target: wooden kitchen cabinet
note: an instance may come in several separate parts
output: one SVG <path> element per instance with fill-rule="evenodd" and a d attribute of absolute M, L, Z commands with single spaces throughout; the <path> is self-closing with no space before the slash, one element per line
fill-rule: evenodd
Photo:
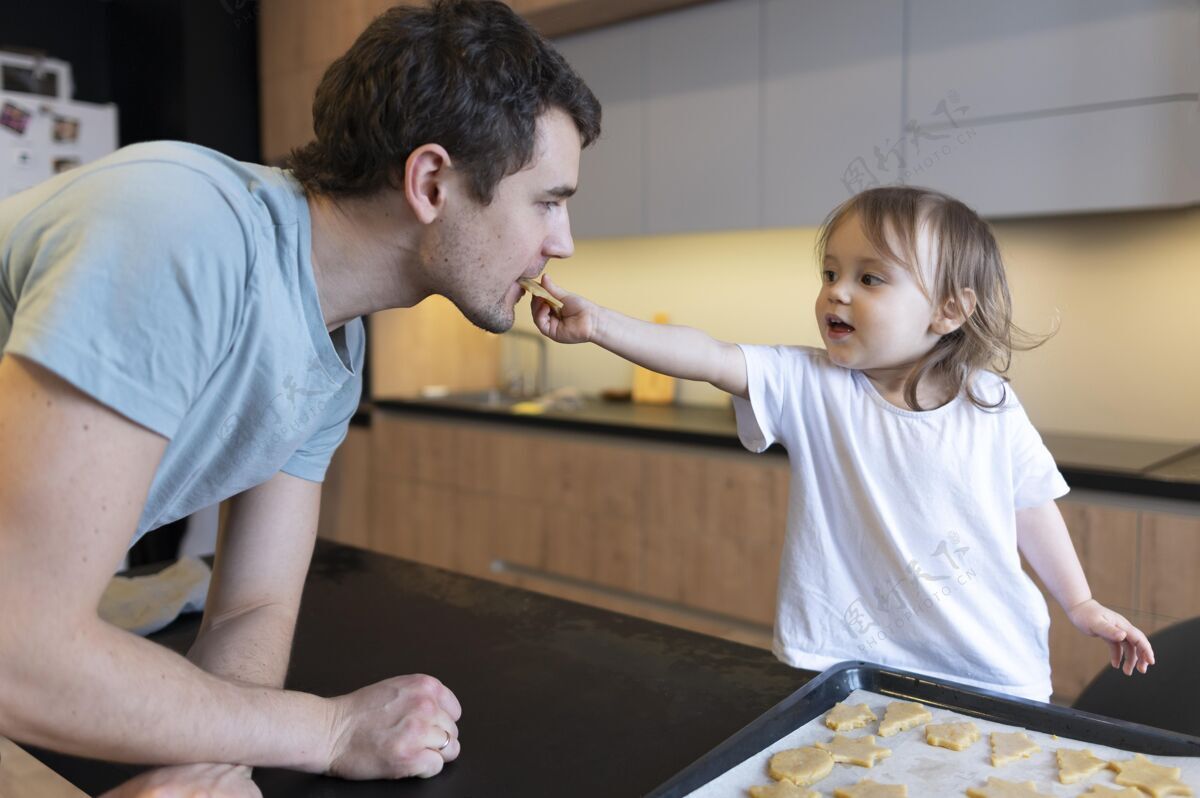
<path fill-rule="evenodd" d="M 331 465 L 322 508 L 321 535 L 398 556 L 756 645 L 769 646 L 781 549 L 785 532 L 789 473 L 786 458 L 714 447 L 656 442 L 631 437 L 519 426 L 501 422 L 376 411 L 371 428 L 353 428 Z M 1111 500 L 1107 494 L 1073 495 L 1059 504 L 1095 597 L 1149 633 L 1200 613 L 1200 592 L 1194 574 L 1200 559 L 1200 513 L 1182 504 L 1177 512 L 1133 499 Z M 1056 701 L 1070 702 L 1107 663 L 1107 645 L 1078 632 L 1048 593 L 1052 676 Z"/>
<path fill-rule="evenodd" d="M 398 556 L 700 630 L 765 644 L 769 636 L 786 508 L 787 471 L 784 459 L 695 447 L 680 447 L 627 439 L 397 413 L 376 412 L 371 429 L 366 532 L 349 531 L 343 523 L 322 523 L 322 535 Z M 340 452 L 331 470 L 330 487 L 343 491 L 357 457 Z M 326 515 L 345 517 L 331 508 Z"/>
<path fill-rule="evenodd" d="M 1059 504 L 1094 597 L 1149 634 L 1184 619 L 1200 615 L 1200 590 L 1196 586 L 1195 572 L 1200 559 L 1200 515 L 1155 511 L 1132 506 L 1122 507 L 1091 501 L 1063 500 Z M 1057 700 L 1072 701 L 1108 663 L 1108 646 L 1098 639 L 1085 637 L 1071 624 L 1063 610 L 1035 577 L 1051 611 L 1050 639 L 1052 680 Z"/>

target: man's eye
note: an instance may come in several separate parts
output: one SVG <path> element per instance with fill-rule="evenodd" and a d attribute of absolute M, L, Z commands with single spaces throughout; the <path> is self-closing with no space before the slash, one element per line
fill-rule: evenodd
<path fill-rule="evenodd" d="M 544 201 L 539 203 L 548 210 L 551 210 L 558 207 L 562 204 L 562 200 L 557 200 L 553 201 Z"/>
<path fill-rule="evenodd" d="M 884 282 L 880 277 L 870 274 L 862 276 L 862 281 L 865 285 L 872 286 L 882 285 Z"/>

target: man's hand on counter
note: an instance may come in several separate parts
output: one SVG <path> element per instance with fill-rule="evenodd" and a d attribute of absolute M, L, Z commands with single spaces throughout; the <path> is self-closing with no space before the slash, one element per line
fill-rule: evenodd
<path fill-rule="evenodd" d="M 147 772 L 103 794 L 100 798 L 261 798 L 261 791 L 251 779 L 251 769 L 245 766 L 222 764 L 194 764 L 161 768 Z"/>
<path fill-rule="evenodd" d="M 439 774 L 446 762 L 456 759 L 460 751 L 456 721 L 461 717 L 461 707 L 455 695 L 438 680 L 427 675 L 410 675 L 391 678 L 334 699 L 335 711 L 329 774 L 349 779 L 400 778 L 414 776 L 426 778 Z"/>

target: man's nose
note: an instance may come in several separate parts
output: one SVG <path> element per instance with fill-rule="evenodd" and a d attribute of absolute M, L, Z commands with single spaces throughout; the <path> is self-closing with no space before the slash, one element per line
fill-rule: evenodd
<path fill-rule="evenodd" d="M 559 218 L 544 243 L 543 254 L 547 257 L 560 258 L 568 258 L 574 253 L 574 246 L 570 226 L 569 216 L 566 207 L 564 206 Z"/>

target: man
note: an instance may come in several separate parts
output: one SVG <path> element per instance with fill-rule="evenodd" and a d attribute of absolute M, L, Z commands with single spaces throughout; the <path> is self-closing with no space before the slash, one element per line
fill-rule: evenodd
<path fill-rule="evenodd" d="M 475 324 L 498 333 L 511 327 L 521 278 L 539 275 L 547 260 L 573 254 L 565 201 L 575 190 L 580 151 L 599 135 L 600 105 L 560 56 L 501 2 L 440 0 L 427 9 L 395 8 L 378 18 L 325 74 L 314 103 L 315 141 L 293 153 L 291 172 L 238 163 L 203 148 L 174 143 L 137 145 L 0 202 L 0 667 L 0 733 L 26 743 L 97 758 L 181 766 L 150 774 L 119 792 L 198 780 L 220 795 L 251 766 L 287 767 L 357 779 L 434 775 L 459 754 L 456 723 L 461 710 L 453 693 L 430 675 L 399 676 L 329 700 L 282 689 L 305 572 L 313 549 L 323 473 L 358 403 L 364 339 L 360 316 L 378 309 L 413 306 L 432 293 L 446 296 Z M 129 544 L 150 529 L 232 496 L 200 635 L 186 659 L 99 621 L 96 603 Z"/>

